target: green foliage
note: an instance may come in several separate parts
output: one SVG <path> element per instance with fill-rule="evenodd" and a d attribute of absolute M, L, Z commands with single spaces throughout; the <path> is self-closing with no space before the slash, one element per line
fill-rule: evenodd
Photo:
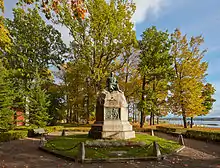
<path fill-rule="evenodd" d="M 200 46 L 204 41 L 201 36 L 196 37 L 192 37 L 188 41 L 186 35 L 182 36 L 181 32 L 177 29 L 172 35 L 172 39 L 174 43 L 171 50 L 171 53 L 173 57 L 175 74 L 171 82 L 171 88 L 170 90 L 172 94 L 170 98 L 170 105 L 171 109 L 174 114 L 178 114 L 183 116 L 184 125 L 185 129 L 187 127 L 186 122 L 186 117 L 194 117 L 203 114 L 204 108 L 202 104 L 204 101 L 204 97 L 202 96 L 203 84 L 204 79 L 206 75 L 207 66 L 207 62 L 203 62 L 202 59 L 204 56 L 205 51 L 200 51 Z"/>
<path fill-rule="evenodd" d="M 119 0 L 113 0 L 108 3 L 104 0 L 89 0 L 84 2 L 89 13 L 84 20 L 78 19 L 76 20 L 72 19 L 71 14 L 68 9 L 68 6 L 63 9 L 62 15 L 60 15 L 60 21 L 68 28 L 73 39 L 71 46 L 71 52 L 74 56 L 74 60 L 81 60 L 85 65 L 88 69 L 87 75 L 91 78 L 92 85 L 94 88 L 95 92 L 103 88 L 103 79 L 108 75 L 110 70 L 118 70 L 122 65 L 125 61 L 127 57 L 126 52 L 131 49 L 135 45 L 136 41 L 135 32 L 133 29 L 133 23 L 131 23 L 131 19 L 135 9 L 134 4 Z M 120 60 L 124 60 L 121 64 Z"/>
<path fill-rule="evenodd" d="M 47 131 L 46 132 L 50 133 L 53 132 L 62 131 L 64 127 L 62 126 L 47 126 L 43 128 Z"/>
<path fill-rule="evenodd" d="M 169 133 L 176 132 L 176 128 L 163 126 L 156 126 L 156 130 L 161 131 L 159 132 Z"/>
<path fill-rule="evenodd" d="M 204 114 L 210 113 L 209 112 L 212 108 L 213 107 L 213 103 L 216 101 L 213 97 L 213 96 L 215 92 L 215 88 L 211 85 L 213 84 L 208 83 L 206 84 L 205 84 L 202 91 L 202 95 L 204 98 L 204 102 L 201 104 L 203 104 L 205 108 L 204 110 Z"/>
<path fill-rule="evenodd" d="M 6 132 L 0 132 L 0 142 L 5 142 L 13 140 L 21 139 L 27 137 L 27 131 L 10 131 Z"/>
<path fill-rule="evenodd" d="M 49 125 L 56 125 L 58 121 L 62 121 L 60 120 L 64 119 L 65 114 L 64 111 L 65 104 L 64 103 L 64 94 L 63 94 L 61 86 L 58 85 L 51 82 L 48 82 L 41 86 L 47 90 L 46 94 L 48 94 L 48 100 L 50 101 L 50 105 L 48 107 L 47 112 L 51 118 L 49 122 Z"/>
<path fill-rule="evenodd" d="M 42 89 L 40 84 L 39 77 L 34 85 L 33 83 L 30 93 L 29 97 L 28 95 L 29 104 L 28 102 L 29 110 L 29 115 L 28 117 L 30 124 L 39 127 L 45 127 L 50 118 L 49 117 L 49 113 L 48 115 L 47 110 L 48 108 L 50 103 L 48 100 L 48 95 L 46 95 L 46 91 Z"/>
<path fill-rule="evenodd" d="M 187 130 L 185 134 L 186 137 L 189 138 L 201 140 L 210 141 L 220 142 L 220 130 L 219 132 L 213 131 L 207 131 L 191 130 Z"/>
<path fill-rule="evenodd" d="M 140 59 L 139 70 L 142 77 L 143 82 L 142 93 L 142 106 L 145 105 L 143 108 L 148 112 L 159 115 L 160 108 L 164 103 L 168 93 L 168 83 L 172 75 L 172 58 L 169 54 L 170 49 L 171 45 L 171 41 L 168 32 L 158 31 L 154 25 L 153 27 L 149 28 L 144 31 L 142 35 L 142 39 L 139 43 L 140 49 L 141 50 Z"/>
<path fill-rule="evenodd" d="M 35 77 L 36 68 L 38 68 L 39 73 L 41 78 L 48 78 L 47 71 L 49 65 L 59 66 L 62 62 L 62 56 L 66 51 L 66 47 L 61 38 L 61 34 L 50 25 L 47 25 L 41 17 L 36 9 L 29 9 L 26 11 L 20 8 L 12 10 L 14 11 L 14 20 L 7 20 L 7 27 L 9 31 L 12 38 L 13 45 L 11 49 L 11 52 L 6 55 L 9 64 L 8 67 L 12 68 L 17 70 L 15 77 L 23 80 L 22 85 L 25 85 L 25 89 L 29 88 L 31 82 Z"/>
<path fill-rule="evenodd" d="M 12 87 L 12 83 L 8 77 L 9 77 L 9 71 L 4 68 L 0 59 L 0 128 L 4 129 L 8 129 L 12 128 L 13 124 L 13 118 L 14 112 L 12 108 L 13 106 L 13 102 L 15 94 L 14 91 L 11 87 Z"/>

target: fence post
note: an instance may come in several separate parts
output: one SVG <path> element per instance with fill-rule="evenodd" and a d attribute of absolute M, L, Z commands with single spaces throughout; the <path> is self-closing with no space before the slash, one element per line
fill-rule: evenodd
<path fill-rule="evenodd" d="M 62 135 L 62 136 L 66 136 L 66 133 L 64 129 L 63 128 Z"/>
<path fill-rule="evenodd" d="M 159 146 L 155 140 L 153 143 L 153 152 L 155 156 L 159 159 L 160 159 L 161 155 L 161 150 L 160 152 Z"/>
<path fill-rule="evenodd" d="M 155 130 L 151 129 L 151 136 L 154 136 L 154 131 Z"/>
<path fill-rule="evenodd" d="M 178 140 L 179 144 L 185 146 L 184 140 L 182 134 L 180 134 L 178 138 Z"/>
<path fill-rule="evenodd" d="M 83 163 L 85 159 L 85 146 L 84 142 L 81 142 L 80 149 L 80 161 Z"/>
<path fill-rule="evenodd" d="M 40 143 L 39 142 L 39 147 L 44 147 L 47 140 L 46 140 L 45 136 L 41 136 Z"/>

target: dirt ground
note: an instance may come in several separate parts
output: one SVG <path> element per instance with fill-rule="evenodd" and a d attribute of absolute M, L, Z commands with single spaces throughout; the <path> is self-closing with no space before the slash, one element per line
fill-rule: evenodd
<path fill-rule="evenodd" d="M 17 140 L 9 142 L 0 143 L 0 168 L 114 168 L 149 168 L 181 168 L 185 167 L 196 168 L 220 168 L 220 144 L 216 144 L 208 143 L 200 141 L 186 139 L 185 142 L 187 147 L 179 153 L 169 157 L 162 161 L 158 162 L 154 161 L 142 162 L 136 162 L 132 161 L 125 163 L 107 163 L 85 164 L 75 163 L 58 158 L 52 155 L 46 153 L 38 149 L 39 139 L 35 138 L 28 138 L 21 140 Z M 176 140 L 176 138 L 165 134 L 157 133 L 158 136 L 168 139 Z"/>

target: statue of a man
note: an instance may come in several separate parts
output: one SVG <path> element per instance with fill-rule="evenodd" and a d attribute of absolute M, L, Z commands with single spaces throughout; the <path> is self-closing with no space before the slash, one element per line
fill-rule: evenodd
<path fill-rule="evenodd" d="M 118 91 L 121 92 L 121 90 L 119 88 L 117 80 L 114 76 L 114 74 L 112 71 L 110 75 L 107 79 L 107 90 L 110 92 L 114 91 Z"/>

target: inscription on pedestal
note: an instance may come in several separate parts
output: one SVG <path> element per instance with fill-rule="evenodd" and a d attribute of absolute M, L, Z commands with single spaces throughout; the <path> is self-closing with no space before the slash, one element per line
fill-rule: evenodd
<path fill-rule="evenodd" d="M 105 107 L 105 120 L 119 120 L 120 118 L 120 108 L 113 108 Z"/>

